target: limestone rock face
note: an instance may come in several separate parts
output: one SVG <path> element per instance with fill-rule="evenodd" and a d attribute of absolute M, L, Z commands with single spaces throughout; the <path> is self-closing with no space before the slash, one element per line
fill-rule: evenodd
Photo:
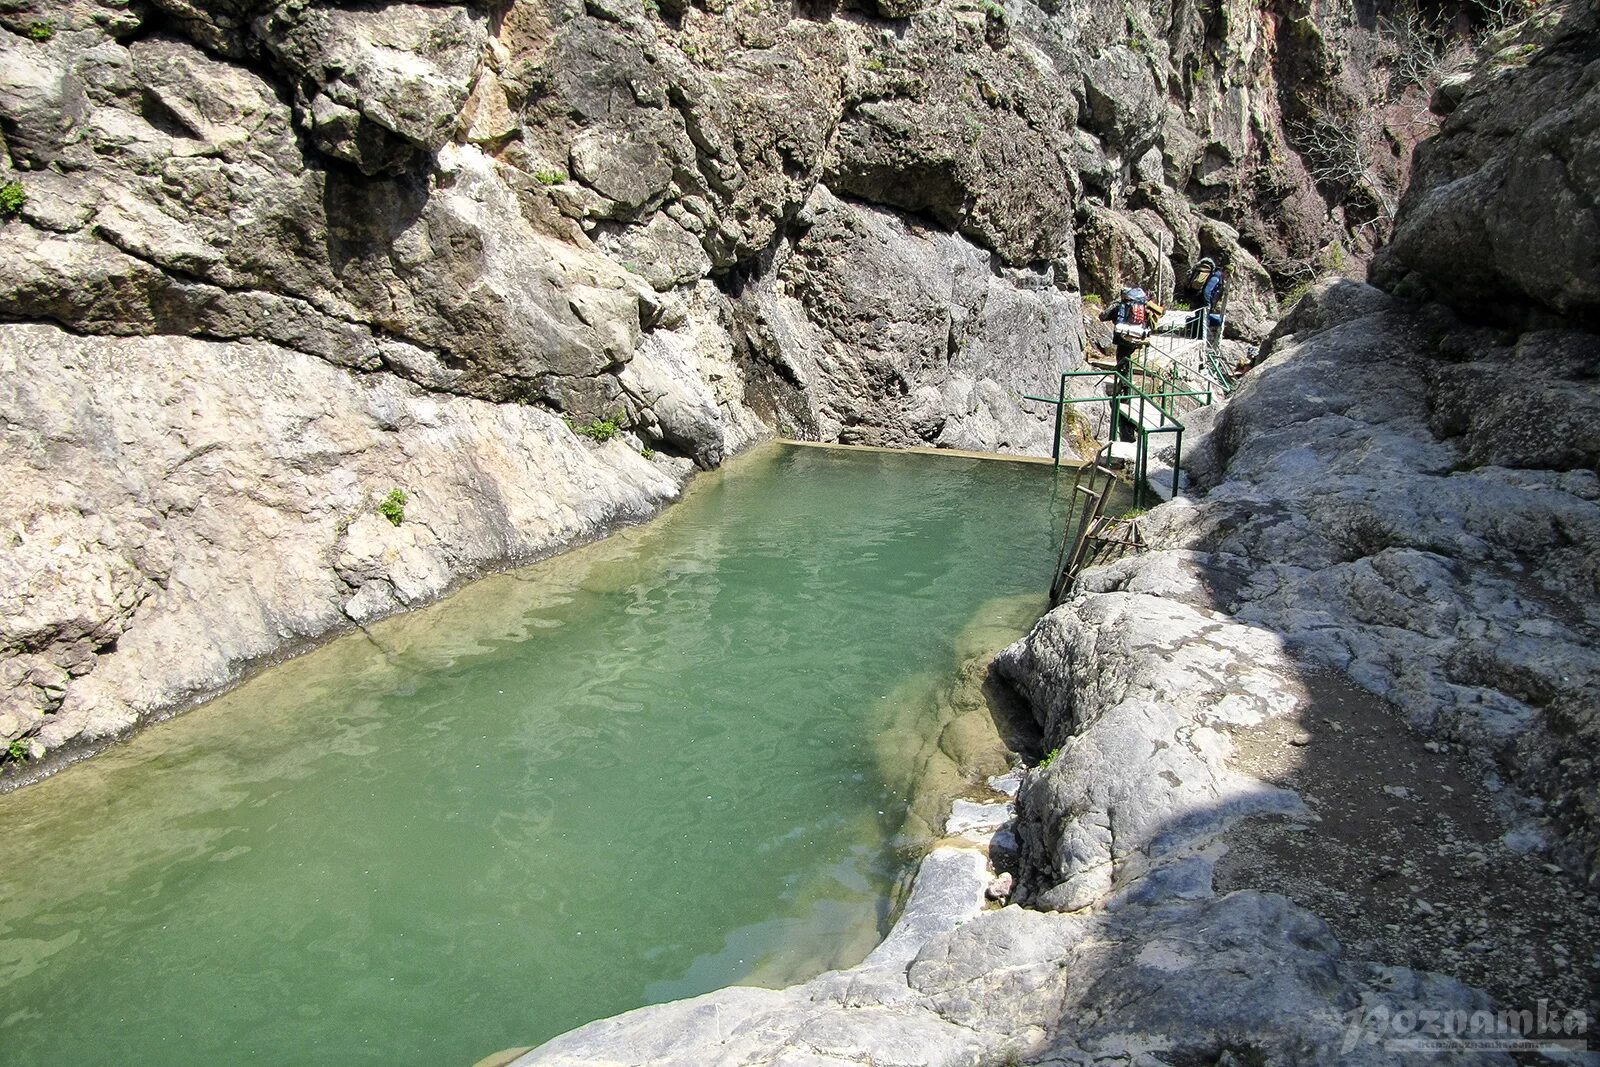
<path fill-rule="evenodd" d="M 1132 593 L 1112 593 L 1073 601 L 1046 618 L 1028 639 L 1002 654 L 996 666 L 1028 698 L 1056 755 L 1044 772 L 1030 775 L 1019 795 L 1018 837 L 1023 849 L 1022 888 L 1033 905 L 1068 912 L 1096 905 L 1166 854 L 1245 815 L 1304 815 L 1304 806 L 1295 794 L 1237 773 L 1227 766 L 1229 728 L 1253 726 L 1296 710 L 1297 670 L 1270 636 L 1227 621 L 1217 613 L 1179 601 Z M 1181 735 L 1184 744 L 1151 743 Z"/>
<path fill-rule="evenodd" d="M 1434 296 L 1477 315 L 1522 325 L 1553 315 L 1593 328 L 1600 323 L 1600 156 L 1595 130 L 1600 109 L 1600 18 L 1589 4 L 1553 6 L 1498 42 L 1473 79 L 1457 89 L 1459 99 L 1440 134 L 1420 151 L 1415 181 L 1406 199 L 1404 220 L 1377 266 L 1381 282 L 1411 296 Z"/>
<path fill-rule="evenodd" d="M 1201 427 L 1191 471 L 1208 490 L 1197 506 L 1164 510 L 1155 528 L 1167 544 L 1208 554 L 1194 565 L 1204 581 L 1219 570 L 1250 577 L 1219 582 L 1218 608 L 1279 635 L 1300 655 L 1341 670 L 1402 708 L 1420 728 L 1491 757 L 1497 773 L 1529 794 L 1521 815 L 1546 836 L 1563 864 L 1596 878 L 1600 827 L 1595 791 L 1581 783 L 1591 764 L 1600 697 L 1600 618 L 1594 607 L 1600 588 L 1600 454 L 1592 432 L 1577 426 L 1600 400 L 1592 372 L 1595 335 L 1573 331 L 1529 331 L 1507 347 L 1502 335 L 1459 322 L 1439 307 L 1425 315 L 1370 288 L 1340 282 L 1307 298 L 1270 342 L 1271 357 L 1227 406 Z M 1151 557 L 1099 583 L 1109 588 L 1135 581 Z M 1560 395 L 1553 419 L 1539 422 L 1534 412 Z"/>
<path fill-rule="evenodd" d="M 432 152 L 443 146 L 452 136 L 486 43 L 486 11 L 469 5 L 387 4 L 380 8 L 279 6 L 251 28 L 296 87 L 299 117 L 320 151 L 355 164 L 366 174 L 405 169 L 421 151 Z"/>
<path fill-rule="evenodd" d="M 680 1067 L 705 1065 L 909 1063 L 950 1066 L 992 1062 L 1083 1063 L 1131 1059 L 1154 1045 L 1176 1062 L 1226 1063 L 1247 1055 L 1279 1062 L 1386 1064 L 1393 1056 L 1362 1020 L 1417 1009 L 1472 1012 L 1489 1006 L 1489 999 L 1445 977 L 1348 961 L 1324 924 L 1279 895 L 1243 891 L 1215 899 L 1176 879 L 1121 898 L 1113 909 L 1072 916 L 1011 907 L 974 914 L 983 897 L 982 855 L 945 847 L 925 861 L 906 914 L 884 946 L 895 952 L 783 991 L 733 987 L 688 1000 L 648 1007 L 578 1028 L 513 1061 L 515 1067 L 594 1065 L 643 1062 Z M 1500 1054 L 1465 1052 L 1460 1062 L 1489 1065 L 1510 1062 Z M 969 907 L 939 906 L 939 896 L 966 893 Z M 1326 1056 L 1308 1059 L 1307 1050 L 1326 1050 Z"/>
<path fill-rule="evenodd" d="M 1070 139 L 1077 117 L 1076 99 L 1043 55 L 1018 35 L 1000 47 L 987 36 L 987 24 L 947 9 L 925 13 L 902 39 L 862 43 L 867 58 L 834 141 L 826 182 L 836 193 L 931 217 L 1016 265 L 1070 263 L 1072 256 L 1071 222 L 1079 182 L 1071 159 L 1059 151 Z"/>
<path fill-rule="evenodd" d="M 557 406 L 599 411 L 619 395 L 606 370 L 628 361 L 644 328 L 643 283 L 603 257 L 541 230 L 526 196 L 545 196 L 532 178 L 520 183 L 474 146 L 444 146 L 433 175 L 371 180 L 337 169 L 307 168 L 289 111 L 270 84 L 245 67 L 215 60 L 178 41 L 159 38 L 76 50 L 84 34 L 38 45 L 7 34 L 0 47 L 31 84 L 0 86 L 17 124 L 12 153 L 28 165 L 29 223 L 1 228 L 0 299 L 12 317 L 49 320 L 87 332 L 270 340 L 357 370 L 390 369 L 431 388 L 494 400 L 537 399 Z M 83 92 L 82 118 L 63 129 L 64 101 Z M 128 161 L 123 168 L 98 165 L 109 154 Z"/>
<path fill-rule="evenodd" d="M 234 681 L 243 666 L 331 630 L 435 599 L 453 585 L 505 560 L 532 559 L 621 522 L 642 520 L 677 496 L 689 463 L 645 459 L 621 440 L 594 447 L 546 411 L 428 392 L 389 374 L 358 377 L 314 357 L 265 343 L 221 343 L 190 339 L 81 337 L 44 325 L 14 325 L 0 332 L 0 453 L 9 479 L 0 507 L 6 550 L 0 568 L 0 649 L 7 653 L 0 708 L 10 736 L 33 735 L 49 747 L 116 734 L 147 715 Z M 402 521 L 395 526 L 376 510 L 394 489 L 406 494 Z"/>
<path fill-rule="evenodd" d="M 1071 364 L 1082 350 L 1079 300 L 1052 285 L 1049 275 L 1003 270 L 997 257 L 942 229 L 920 225 L 895 212 L 841 199 L 820 186 L 806 208 L 799 237 L 775 265 L 774 280 L 750 295 L 754 311 L 744 329 L 765 335 L 764 354 L 778 373 L 805 384 L 800 412 L 791 404 L 781 422 L 787 432 L 861 444 L 995 448 L 1038 454 L 1050 451 L 1050 425 L 1018 407 L 1017 396 L 1054 384 L 1059 368 Z"/>
<path fill-rule="evenodd" d="M 1510 37 L 1477 80 L 1441 95 L 1450 125 L 1428 153 L 1378 278 L 1399 291 L 1504 309 L 1513 337 L 1352 284 L 1318 291 L 1273 333 L 1277 292 L 1346 256 L 1358 263 L 1386 228 L 1416 129 L 1395 122 L 1379 40 L 1354 2 L 1130 5 L 1103 0 L 878 0 L 870 6 L 621 0 L 369 4 L 320 0 L 13 0 L 0 9 L 0 182 L 19 182 L 27 200 L 0 228 L 0 749 L 38 768 L 229 683 L 250 666 L 343 627 L 424 602 L 483 569 L 533 558 L 663 507 L 690 474 L 774 431 L 827 440 L 1047 452 L 1051 413 L 1019 397 L 1050 392 L 1085 353 L 1082 297 L 1137 283 L 1165 298 L 1201 256 L 1221 256 L 1231 269 L 1230 331 L 1271 353 L 1230 405 L 1189 435 L 1191 473 L 1202 496 L 1147 517 L 1154 552 L 1098 572 L 997 666 L 1032 702 L 1056 759 L 1027 775 L 1019 799 L 1020 898 L 1062 912 L 976 911 L 988 874 L 972 854 L 930 860 L 909 925 L 862 967 L 785 991 L 732 990 L 591 1025 L 533 1054 L 526 1063 L 1127 1061 L 1157 1052 L 1174 1062 L 1289 1062 L 1338 1048 L 1345 1063 L 1390 1063 L 1391 1053 L 1353 1030 L 1358 1009 L 1474 1011 L 1488 1002 L 1453 980 L 1349 959 L 1324 923 L 1282 896 L 1214 889 L 1218 834 L 1247 815 L 1299 816 L 1299 796 L 1239 769 L 1235 736 L 1306 712 L 1294 657 L 1343 670 L 1439 738 L 1484 752 L 1500 769 L 1520 832 L 1569 869 L 1596 877 L 1600 509 L 1595 411 L 1595 33 L 1587 7 L 1542 12 L 1538 43 Z M 595 446 L 570 425 L 617 417 L 624 435 Z"/>

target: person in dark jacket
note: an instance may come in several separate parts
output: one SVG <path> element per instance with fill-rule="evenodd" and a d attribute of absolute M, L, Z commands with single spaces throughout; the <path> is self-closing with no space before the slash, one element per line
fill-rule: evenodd
<path fill-rule="evenodd" d="M 1190 284 L 1197 294 L 1198 301 L 1206 316 L 1206 327 L 1207 337 L 1219 335 L 1225 321 L 1227 288 L 1226 272 L 1222 265 L 1210 257 L 1204 257 L 1196 265 L 1190 276 Z"/>

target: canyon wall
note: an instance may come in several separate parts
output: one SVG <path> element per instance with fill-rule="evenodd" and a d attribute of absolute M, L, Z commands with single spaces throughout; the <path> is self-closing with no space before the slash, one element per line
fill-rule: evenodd
<path fill-rule="evenodd" d="M 1374 278 L 1415 300 L 1345 279 L 1319 285 L 1277 326 L 1237 395 L 1190 423 L 1191 492 L 1140 517 L 1148 551 L 1085 572 L 1073 594 L 993 664 L 1035 710 L 1043 757 L 1021 777 L 1014 828 L 1017 853 L 952 841 L 926 861 L 902 926 L 863 965 L 786 990 L 730 989 L 589 1024 L 514 1060 L 519 1067 L 649 1061 L 664 1064 L 1388 1064 L 1413 1056 L 1509 1067 L 1514 1041 L 1544 1042 L 1561 1060 L 1591 1056 L 1600 915 L 1594 758 L 1600 673 L 1600 450 L 1589 415 L 1600 395 L 1600 350 L 1582 240 L 1565 257 L 1564 234 L 1587 234 L 1600 218 L 1589 161 L 1600 125 L 1600 26 L 1592 4 L 1553 5 L 1505 38 L 1465 85 L 1439 138 L 1427 146 Z M 1016 869 L 1018 906 L 984 907 L 988 860 Z M 1528 201 L 1545 193 L 1565 209 L 1558 219 Z"/>
<path fill-rule="evenodd" d="M 1052 412 L 1026 401 L 1084 358 L 1084 295 L 1104 297 L 1132 281 L 1165 291 L 1202 253 L 1226 258 L 1234 280 L 1230 332 L 1258 339 L 1276 314 L 1274 290 L 1371 245 L 1371 183 L 1314 182 L 1294 131 L 1360 107 L 1387 76 L 1376 20 L 1347 5 L 1028 3 L 659 3 L 654 0 L 520 0 L 514 3 L 314 3 L 303 0 L 14 0 L 0 7 L 0 332 L 4 561 L 0 566 L 0 783 L 235 680 L 250 664 L 435 595 L 485 569 L 538 557 L 672 500 L 685 477 L 768 433 L 859 443 L 1048 452 Z M 409 499 L 393 524 L 377 511 L 397 491 Z M 1397 162 L 1372 189 L 1399 181 Z"/>
<path fill-rule="evenodd" d="M 0 459 L 0 735 L 10 784 L 232 681 L 253 664 L 654 512 L 691 476 L 770 433 L 844 442 L 1045 451 L 1051 414 L 1020 400 L 1084 358 L 1087 301 L 1135 280 L 1163 293 L 1202 255 L 1221 255 L 1232 272 L 1231 334 L 1262 345 L 1261 362 L 1233 402 L 1192 427 L 1193 495 L 1147 516 L 1148 553 L 1097 572 L 996 666 L 1034 705 L 1049 761 L 1028 773 L 1018 800 L 1019 896 L 1042 910 L 1006 907 L 792 991 L 733 990 L 600 1023 L 559 1040 L 527 1062 L 1077 1062 L 1158 1055 L 1170 1062 L 1393 1062 L 1363 1021 L 1374 1012 L 1471 1012 L 1592 971 L 1569 947 L 1594 944 L 1596 668 L 1600 490 L 1596 485 L 1595 36 L 1593 5 L 1554 6 L 1498 42 L 1476 76 L 1429 93 L 1380 13 L 1348 3 L 800 3 L 579 0 L 478 4 L 199 0 L 12 0 L 0 7 Z M 1564 921 L 1526 962 L 1492 937 L 1427 922 L 1434 898 L 1488 926 L 1496 899 Z M 1318 288 L 1277 328 L 1277 296 L 1329 266 L 1357 273 L 1393 227 L 1371 278 Z M 1430 104 L 1452 113 L 1393 217 Z M 1343 898 L 1293 858 L 1309 846 L 1312 866 L 1383 891 Z M 1474 874 L 1488 905 L 1441 896 L 1461 869 Z M 1339 828 L 1413 826 L 1378 850 Z"/>

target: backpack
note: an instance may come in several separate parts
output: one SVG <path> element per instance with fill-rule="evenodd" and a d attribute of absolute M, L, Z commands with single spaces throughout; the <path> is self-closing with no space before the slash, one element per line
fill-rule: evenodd
<path fill-rule="evenodd" d="M 1200 290 L 1216 269 L 1215 261 L 1209 257 L 1201 259 L 1192 269 L 1188 277 L 1188 288 L 1192 290 Z"/>
<path fill-rule="evenodd" d="M 1142 288 L 1130 288 L 1122 290 L 1121 299 L 1116 309 L 1115 321 L 1117 325 L 1137 326 L 1142 327 L 1147 324 L 1148 313 L 1146 305 L 1148 297 Z"/>
<path fill-rule="evenodd" d="M 1142 289 L 1130 289 L 1123 292 L 1123 298 L 1117 307 L 1115 318 L 1115 333 L 1140 342 L 1150 334 L 1149 315 L 1146 295 Z"/>

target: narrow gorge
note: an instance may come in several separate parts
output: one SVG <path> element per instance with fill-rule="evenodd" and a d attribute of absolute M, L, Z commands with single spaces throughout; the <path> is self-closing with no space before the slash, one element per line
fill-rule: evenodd
<path fill-rule="evenodd" d="M 1226 357 L 1248 371 L 1228 400 L 1184 416 L 1182 495 L 1137 517 L 1143 550 L 1096 569 L 976 676 L 992 699 L 1028 709 L 1009 776 L 969 783 L 1015 820 L 929 852 L 897 927 L 861 964 L 782 989 L 734 987 L 601 1020 L 499 1062 L 581 1064 L 1181 1064 L 1591 1061 L 1600 991 L 1600 798 L 1594 767 L 1600 698 L 1600 9 L 1590 0 L 1530 4 L 1055 0 L 516 0 L 464 4 L 290 0 L 8 0 L 0 9 L 0 752 L 0 804 L 155 724 L 344 633 L 389 649 L 379 621 L 648 520 L 710 478 L 755 479 L 771 440 L 1049 457 L 1057 412 L 1029 396 L 1101 397 L 1092 366 L 1113 339 L 1099 312 L 1133 284 L 1172 304 L 1202 258 L 1227 266 Z M 1061 525 L 1070 476 L 973 475 L 969 503 Z M 1054 538 L 1002 539 L 960 541 L 1006 597 L 1036 550 L 1042 613 Z M 899 627 L 921 622 L 943 657 L 972 608 L 918 604 L 946 587 L 909 556 Z M 10 850 L 8 877 L 42 883 L 74 877 L 47 837 Z M 0 976 L 47 968 L 54 940 L 0 926 Z M 1071 441 L 1106 436 L 1105 403 L 1083 402 L 1065 422 Z M 994 865 L 1015 878 L 1007 906 L 982 903 Z M 704 908 L 741 891 L 707 870 Z M 273 1050 L 273 1062 L 321 1062 L 311 1045 Z M 374 1062 L 433 1062 L 377 1041 Z M 881 505 L 909 515 L 915 491 L 893 488 Z M 880 530 L 848 557 L 892 555 Z M 583 879 L 580 859 L 547 877 Z"/>

